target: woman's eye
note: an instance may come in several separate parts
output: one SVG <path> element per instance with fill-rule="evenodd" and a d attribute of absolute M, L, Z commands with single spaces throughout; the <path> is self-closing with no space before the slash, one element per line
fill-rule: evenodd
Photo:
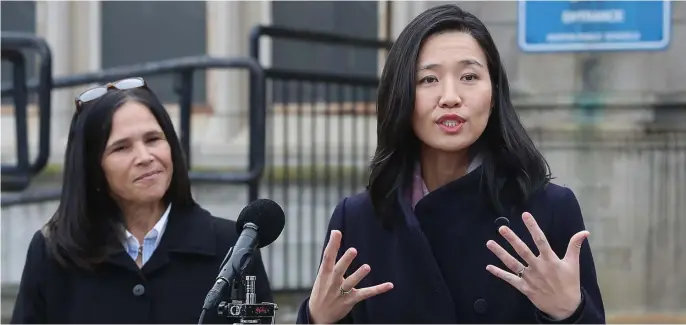
<path fill-rule="evenodd" d="M 464 76 L 463 75 L 463 80 L 470 81 L 474 81 L 478 79 L 478 76 L 474 74 L 468 74 Z"/>
<path fill-rule="evenodd" d="M 436 77 L 432 76 L 427 76 L 420 80 L 420 83 L 431 83 L 436 82 L 438 81 Z"/>

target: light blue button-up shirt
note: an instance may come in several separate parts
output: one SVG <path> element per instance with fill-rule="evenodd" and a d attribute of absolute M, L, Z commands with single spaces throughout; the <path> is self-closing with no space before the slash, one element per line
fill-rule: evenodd
<path fill-rule="evenodd" d="M 160 219 L 150 231 L 145 236 L 142 244 L 140 244 L 135 236 L 125 229 L 125 239 L 123 243 L 124 247 L 129 255 L 133 258 L 134 262 L 138 257 L 139 249 L 142 245 L 142 264 L 144 265 L 149 259 L 159 244 L 167 224 L 168 217 L 171 208 L 171 204 L 169 204 L 166 210 Z"/>

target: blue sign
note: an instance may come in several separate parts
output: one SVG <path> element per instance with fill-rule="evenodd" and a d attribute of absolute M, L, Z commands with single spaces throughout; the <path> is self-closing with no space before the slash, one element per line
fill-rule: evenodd
<path fill-rule="evenodd" d="M 670 1 L 531 1 L 519 0 L 518 32 L 519 46 L 524 51 L 533 52 L 578 51 L 641 50 L 656 50 L 665 49 L 670 41 L 671 14 Z"/>

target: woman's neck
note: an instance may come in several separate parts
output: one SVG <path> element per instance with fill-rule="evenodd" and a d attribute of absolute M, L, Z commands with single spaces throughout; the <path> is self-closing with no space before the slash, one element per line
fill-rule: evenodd
<path fill-rule="evenodd" d="M 120 207 L 127 230 L 142 243 L 144 237 L 155 225 L 160 220 L 165 208 L 163 200 L 155 203 L 137 204 L 120 204 Z"/>
<path fill-rule="evenodd" d="M 420 160 L 422 177 L 429 191 L 432 191 L 465 175 L 467 172 L 470 160 L 467 150 L 456 152 L 447 152 L 438 150 L 431 148 L 423 147 L 421 151 L 421 156 Z"/>

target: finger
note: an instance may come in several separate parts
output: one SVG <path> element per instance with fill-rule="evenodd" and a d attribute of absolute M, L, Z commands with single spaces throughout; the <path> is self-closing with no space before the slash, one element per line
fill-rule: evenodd
<path fill-rule="evenodd" d="M 374 286 L 360 289 L 356 289 L 356 294 L 353 296 L 356 303 L 380 294 L 387 292 L 393 288 L 393 285 L 390 281 L 385 283 Z"/>
<path fill-rule="evenodd" d="M 525 266 L 510 254 L 501 246 L 493 240 L 488 240 L 487 245 L 488 249 L 494 253 L 510 270 L 516 273 L 521 272 Z"/>
<path fill-rule="evenodd" d="M 336 258 L 340 247 L 340 243 L 342 235 L 340 231 L 336 230 L 332 230 L 330 235 L 329 240 L 323 253 L 321 268 L 324 273 L 332 273 L 333 269 L 336 262 Z"/>
<path fill-rule="evenodd" d="M 564 260 L 573 261 L 578 263 L 581 249 L 583 242 L 590 236 L 590 232 L 585 230 L 577 233 L 573 236 L 570 240 Z"/>
<path fill-rule="evenodd" d="M 506 239 L 515 250 L 519 256 L 523 258 L 526 263 L 530 266 L 534 264 L 536 257 L 531 251 L 527 245 L 507 226 L 501 226 L 499 230 L 501 235 Z"/>
<path fill-rule="evenodd" d="M 343 255 L 335 265 L 334 268 L 334 272 L 333 272 L 336 276 L 343 277 L 346 271 L 349 267 L 351 263 L 357 255 L 357 252 L 355 248 L 349 248 Z"/>
<path fill-rule="evenodd" d="M 521 286 L 524 280 L 516 275 L 512 273 L 503 270 L 495 266 L 491 265 L 487 265 L 486 269 L 495 276 L 502 279 L 508 283 L 512 286 L 521 291 Z"/>
<path fill-rule="evenodd" d="M 371 269 L 369 265 L 365 264 L 359 268 L 352 274 L 344 280 L 341 287 L 345 290 L 349 290 L 353 288 L 358 285 L 363 278 L 368 275 Z"/>
<path fill-rule="evenodd" d="M 537 247 L 539 252 L 542 256 L 547 258 L 556 257 L 555 253 L 551 248 L 547 239 L 544 233 L 538 225 L 533 216 L 530 213 L 526 212 L 522 214 L 523 220 L 533 239 L 535 244 Z"/>

